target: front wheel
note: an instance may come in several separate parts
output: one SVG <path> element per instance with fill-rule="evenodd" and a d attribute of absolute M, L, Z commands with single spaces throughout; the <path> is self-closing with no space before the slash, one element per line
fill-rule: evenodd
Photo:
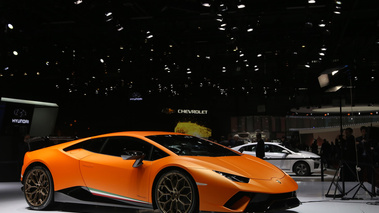
<path fill-rule="evenodd" d="M 173 170 L 167 172 L 160 176 L 157 182 L 154 193 L 155 193 L 155 203 L 159 210 L 164 213 L 189 213 L 198 212 L 198 197 L 196 188 L 194 183 L 189 175 L 185 173 L 178 170 Z"/>
<path fill-rule="evenodd" d="M 36 210 L 40 210 L 45 209 L 51 206 L 54 202 L 53 195 L 54 191 L 52 178 L 51 174 L 47 168 L 40 166 L 35 166 L 27 172 L 24 182 L 24 192 L 25 198 L 27 202 L 31 209 Z"/>
<path fill-rule="evenodd" d="M 298 162 L 294 165 L 293 169 L 296 174 L 297 175 L 301 176 L 305 176 L 310 175 L 310 169 L 309 165 L 305 162 Z"/>

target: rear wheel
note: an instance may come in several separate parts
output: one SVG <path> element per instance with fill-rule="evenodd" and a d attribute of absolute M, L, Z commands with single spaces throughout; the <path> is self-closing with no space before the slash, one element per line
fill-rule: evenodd
<path fill-rule="evenodd" d="M 45 209 L 51 206 L 54 202 L 53 195 L 53 183 L 51 174 L 47 168 L 40 166 L 35 166 L 27 172 L 24 182 L 24 194 L 27 202 L 31 209 L 36 210 L 40 210 Z"/>
<path fill-rule="evenodd" d="M 305 162 L 298 162 L 294 165 L 293 169 L 296 174 L 297 175 L 301 176 L 305 176 L 310 175 L 310 169 L 309 165 Z"/>
<path fill-rule="evenodd" d="M 195 185 L 190 176 L 185 173 L 178 170 L 173 170 L 167 172 L 160 176 L 157 182 L 154 193 L 155 193 L 155 203 L 159 210 L 164 213 L 189 213 L 198 212 L 198 197 Z"/>

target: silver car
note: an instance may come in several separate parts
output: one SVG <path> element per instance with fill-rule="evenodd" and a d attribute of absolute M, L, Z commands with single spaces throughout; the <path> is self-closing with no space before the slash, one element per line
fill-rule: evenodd
<path fill-rule="evenodd" d="M 297 175 L 305 176 L 306 175 L 311 175 L 312 173 L 321 171 L 320 166 L 321 159 L 320 156 L 311 152 L 295 150 L 283 146 L 278 143 L 272 142 L 265 142 L 265 155 L 264 159 L 270 163 L 287 172 L 293 172 Z M 242 153 L 251 155 L 256 156 L 256 147 L 257 143 L 248 143 L 231 148 Z"/>

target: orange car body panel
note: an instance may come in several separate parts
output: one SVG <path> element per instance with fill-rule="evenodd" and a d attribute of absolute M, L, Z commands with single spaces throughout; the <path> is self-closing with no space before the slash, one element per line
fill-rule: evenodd
<path fill-rule="evenodd" d="M 274 194 L 297 191 L 298 186 L 294 180 L 276 167 L 258 158 L 248 155 L 224 157 L 206 157 L 178 156 L 162 146 L 144 137 L 150 135 L 168 134 L 165 132 L 121 132 L 102 135 L 90 138 L 114 136 L 133 136 L 149 142 L 166 152 L 170 156 L 153 161 L 144 160 L 142 166 L 136 168 L 132 167 L 134 160 L 123 160 L 119 157 L 103 155 L 82 149 L 74 149 L 67 152 L 63 149 L 89 138 L 82 139 L 26 153 L 21 175 L 21 180 L 28 166 L 37 162 L 44 164 L 50 171 L 53 178 L 55 191 L 76 186 L 84 186 L 95 190 L 107 192 L 136 200 L 142 203 L 153 203 L 152 196 L 153 183 L 159 172 L 168 167 L 176 167 L 187 171 L 193 178 L 197 185 L 199 196 L 199 207 L 201 211 L 242 212 L 248 201 L 241 200 L 240 207 L 232 210 L 222 206 L 235 194 L 241 191 Z M 220 171 L 250 178 L 250 183 L 243 183 L 232 181 L 213 171 Z"/>

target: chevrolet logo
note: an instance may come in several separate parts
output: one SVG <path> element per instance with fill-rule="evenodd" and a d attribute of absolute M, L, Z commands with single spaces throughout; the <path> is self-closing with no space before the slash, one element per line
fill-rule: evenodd
<path fill-rule="evenodd" d="M 280 180 L 276 180 L 277 183 L 281 184 L 281 181 Z"/>

